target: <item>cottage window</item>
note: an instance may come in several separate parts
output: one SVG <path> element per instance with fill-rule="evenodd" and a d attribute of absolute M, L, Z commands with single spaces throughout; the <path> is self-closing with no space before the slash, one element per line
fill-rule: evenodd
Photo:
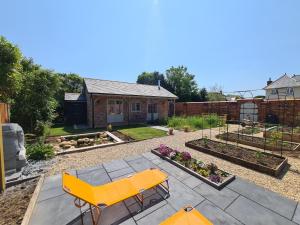
<path fill-rule="evenodd" d="M 108 103 L 108 113 L 111 115 L 117 115 L 122 114 L 123 110 L 123 104 L 122 100 L 109 100 Z"/>
<path fill-rule="evenodd" d="M 148 113 L 157 113 L 157 104 L 148 104 Z"/>
<path fill-rule="evenodd" d="M 293 89 L 294 88 L 290 87 L 288 89 L 287 87 L 286 94 L 289 95 L 293 95 Z"/>
<path fill-rule="evenodd" d="M 139 103 L 132 103 L 131 106 L 131 111 L 134 112 L 141 112 L 141 104 Z"/>
<path fill-rule="evenodd" d="M 272 95 L 277 95 L 278 94 L 278 90 L 276 89 L 272 89 L 271 92 Z"/>

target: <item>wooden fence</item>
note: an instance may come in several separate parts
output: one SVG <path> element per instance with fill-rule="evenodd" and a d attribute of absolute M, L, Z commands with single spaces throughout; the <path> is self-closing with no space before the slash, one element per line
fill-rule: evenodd
<path fill-rule="evenodd" d="M 10 115 L 9 110 L 10 112 L 10 106 L 8 104 L 4 103 L 0 103 L 0 122 L 3 123 L 9 123 L 10 121 Z"/>

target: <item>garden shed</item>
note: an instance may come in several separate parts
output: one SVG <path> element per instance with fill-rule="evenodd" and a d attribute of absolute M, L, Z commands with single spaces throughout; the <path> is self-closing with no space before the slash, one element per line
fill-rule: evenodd
<path fill-rule="evenodd" d="M 86 99 L 84 95 L 80 93 L 65 93 L 64 102 L 64 118 L 65 124 L 69 125 L 80 124 L 86 124 L 87 120 L 87 104 Z"/>

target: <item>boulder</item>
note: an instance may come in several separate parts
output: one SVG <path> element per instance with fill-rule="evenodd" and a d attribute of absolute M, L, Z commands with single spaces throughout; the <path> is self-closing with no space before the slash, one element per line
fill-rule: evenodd
<path fill-rule="evenodd" d="M 64 141 L 59 144 L 60 147 L 64 147 L 66 145 L 71 145 L 70 141 Z"/>
<path fill-rule="evenodd" d="M 77 145 L 77 141 L 73 140 L 71 140 L 70 143 L 72 146 L 76 146 Z"/>
<path fill-rule="evenodd" d="M 78 145 L 81 145 L 85 143 L 84 139 L 78 139 L 77 141 Z"/>
<path fill-rule="evenodd" d="M 67 149 L 72 147 L 72 145 L 67 144 L 63 146 L 63 149 Z"/>

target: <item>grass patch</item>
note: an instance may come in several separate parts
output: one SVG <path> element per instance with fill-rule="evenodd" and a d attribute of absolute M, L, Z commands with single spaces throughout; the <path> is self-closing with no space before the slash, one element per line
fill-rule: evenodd
<path fill-rule="evenodd" d="M 168 127 L 173 127 L 173 128 L 181 130 L 187 127 L 191 130 L 196 130 L 216 127 L 220 126 L 224 126 L 225 122 L 224 122 L 223 118 L 215 114 L 209 114 L 211 115 L 197 116 L 181 117 L 175 116 L 168 119 L 167 123 Z"/>
<path fill-rule="evenodd" d="M 144 127 L 135 127 L 127 128 L 129 127 L 119 128 L 118 131 L 136 140 L 143 140 L 158 137 L 162 137 L 167 135 L 166 131 L 164 131 L 148 127 L 142 126 Z"/>
<path fill-rule="evenodd" d="M 75 134 L 86 133 L 102 131 L 105 129 L 103 128 L 92 128 L 78 129 L 74 129 L 73 126 L 55 125 L 49 129 L 48 136 L 62 136 Z"/>

